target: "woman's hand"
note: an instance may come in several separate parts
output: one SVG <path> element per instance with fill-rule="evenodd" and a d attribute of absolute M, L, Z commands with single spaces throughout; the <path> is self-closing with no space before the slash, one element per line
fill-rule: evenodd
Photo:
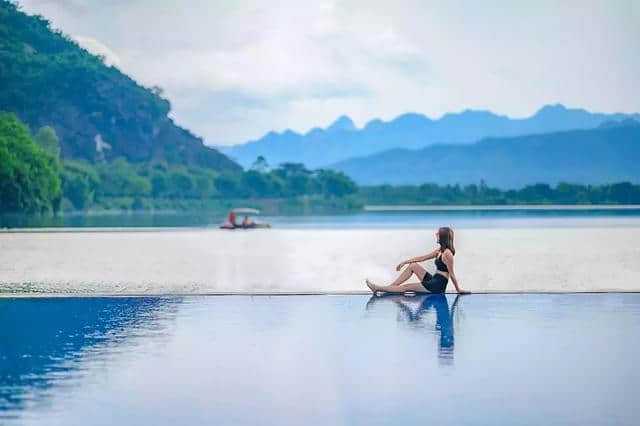
<path fill-rule="evenodd" d="M 459 289 L 458 292 L 458 294 L 471 294 L 471 291 L 466 290 L 462 289 Z"/>
<path fill-rule="evenodd" d="M 401 263 L 397 265 L 396 270 L 396 271 L 400 271 L 405 264 L 407 264 L 406 260 L 405 262 L 401 262 Z"/>

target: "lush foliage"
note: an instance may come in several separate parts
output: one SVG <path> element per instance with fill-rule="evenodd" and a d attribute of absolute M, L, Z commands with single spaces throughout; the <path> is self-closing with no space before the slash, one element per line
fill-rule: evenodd
<path fill-rule="evenodd" d="M 0 212 L 39 212 L 53 210 L 122 209 L 179 208 L 196 205 L 198 200 L 302 200 L 294 203 L 290 207 L 305 209 L 320 203 L 336 209 L 354 207 L 352 201 L 334 201 L 356 193 L 357 187 L 350 179 L 341 173 L 325 170 L 309 171 L 302 164 L 288 163 L 269 171 L 267 167 L 257 167 L 242 173 L 218 172 L 208 168 L 163 162 L 131 162 L 122 157 L 93 164 L 84 160 L 58 160 L 60 149 L 57 135 L 53 127 L 45 126 L 39 129 L 34 140 L 25 124 L 11 113 L 1 113 L 0 121 Z"/>
<path fill-rule="evenodd" d="M 487 187 L 482 181 L 479 185 L 473 184 L 464 186 L 456 185 L 439 186 L 435 184 L 427 184 L 411 186 L 392 186 L 388 185 L 359 187 L 359 196 L 366 204 L 397 205 L 440 205 L 447 204 L 468 205 L 541 204 L 640 204 L 640 185 L 624 182 L 598 186 L 560 183 L 553 187 L 547 184 L 541 183 L 526 186 L 517 190 L 503 190 Z"/>
<path fill-rule="evenodd" d="M 16 211 L 32 213 L 37 212 L 45 212 L 57 207 L 60 195 L 60 164 L 55 154 L 37 144 L 30 134 L 29 130 L 15 115 L 7 113 L 0 113 L 0 211 Z"/>
<path fill-rule="evenodd" d="M 300 205 L 331 206 L 333 210 L 360 208 L 364 204 L 412 205 L 547 204 L 640 204 L 640 185 L 624 182 L 598 186 L 561 183 L 553 187 L 543 183 L 529 185 L 517 190 L 502 190 L 489 187 L 482 182 L 478 185 L 439 185 L 431 183 L 415 186 L 358 186 L 344 174 L 329 170 L 308 170 L 300 163 L 286 163 L 269 171 L 252 169 L 240 174 L 213 173 L 207 169 L 159 164 L 136 164 L 119 159 L 93 167 L 89 163 L 63 161 L 62 181 L 65 209 L 108 208 L 122 208 L 127 209 L 180 206 L 200 200 L 249 200 L 263 207 L 270 205 L 259 200 L 304 200 Z M 167 200 L 160 203 L 152 200 Z"/>
<path fill-rule="evenodd" d="M 355 184 L 343 174 L 325 170 L 309 171 L 299 164 L 285 164 L 269 172 L 265 171 L 250 170 L 241 174 L 215 173 L 209 169 L 157 163 L 153 164 L 128 162 L 121 157 L 113 161 L 94 166 L 86 162 L 76 161 L 64 161 L 61 178 L 64 198 L 63 203 L 64 209 L 83 210 L 91 207 L 104 208 L 123 208 L 127 209 L 148 208 L 159 205 L 152 200 L 174 200 L 167 206 L 183 204 L 179 200 L 239 199 L 291 199 L 303 197 L 317 197 L 327 200 L 342 198 L 357 191 Z"/>
<path fill-rule="evenodd" d="M 342 173 L 329 170 L 318 169 L 313 171 L 306 169 L 302 163 L 284 163 L 269 172 L 261 166 L 263 158 L 259 157 L 252 168 L 243 174 L 239 185 L 240 195 L 252 197 L 294 197 L 319 195 L 328 198 L 342 197 L 357 192 L 357 187 L 351 179 Z"/>

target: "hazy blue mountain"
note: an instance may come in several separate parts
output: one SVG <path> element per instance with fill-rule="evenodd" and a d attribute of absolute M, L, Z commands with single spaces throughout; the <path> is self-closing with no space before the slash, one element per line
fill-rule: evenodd
<path fill-rule="evenodd" d="M 417 149 L 438 143 L 457 144 L 468 144 L 486 137 L 503 137 L 568 130 L 594 128 L 607 121 L 618 121 L 631 118 L 640 119 L 640 114 L 606 114 L 592 113 L 582 109 L 568 109 L 559 104 L 545 106 L 530 117 L 522 119 L 514 119 L 486 111 L 468 110 L 458 113 L 448 113 L 435 121 L 421 114 L 407 113 L 387 122 L 377 119 L 369 122 L 361 129 L 357 129 L 348 117 L 342 116 L 326 129 L 314 128 L 304 135 L 288 130 L 281 133 L 270 132 L 258 140 L 219 149 L 247 168 L 261 154 L 272 166 L 288 161 L 301 162 L 312 169 L 354 157 L 363 156 L 395 148 Z"/>
<path fill-rule="evenodd" d="M 561 182 L 588 184 L 599 184 L 623 181 L 640 182 L 640 123 L 636 121 L 625 121 L 617 124 L 611 123 L 594 129 L 566 131 L 506 138 L 488 138 L 469 145 L 434 145 L 418 150 L 394 149 L 364 157 L 349 159 L 329 166 L 330 168 L 344 172 L 360 184 L 418 184 L 429 182 L 444 184 L 460 184 L 479 183 L 483 178 L 487 185 L 503 189 L 520 187 L 539 182 L 554 184 Z"/>
<path fill-rule="evenodd" d="M 328 133 L 333 133 L 353 131 L 357 130 L 352 120 L 346 115 L 341 116 L 333 123 L 326 129 Z M 320 130 L 322 129 L 317 129 Z"/>

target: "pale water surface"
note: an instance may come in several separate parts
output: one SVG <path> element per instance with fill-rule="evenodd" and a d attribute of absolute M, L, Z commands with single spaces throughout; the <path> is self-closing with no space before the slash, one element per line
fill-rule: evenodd
<path fill-rule="evenodd" d="M 390 281 L 396 276 L 395 265 L 402 260 L 426 253 L 436 247 L 434 229 L 335 229 L 327 230 L 305 229 L 281 229 L 238 231 L 187 228 L 173 231 L 127 232 L 0 233 L 0 287 L 4 293 L 38 292 L 55 293 L 132 293 L 138 294 L 241 292 L 342 292 L 363 291 L 365 277 L 381 283 Z M 473 291 L 575 291 L 640 290 L 640 227 L 608 228 L 572 228 L 459 229 L 456 235 L 455 271 L 462 286 Z M 424 264 L 429 271 L 434 272 L 433 261 Z M 450 282 L 448 290 L 454 290 Z"/>
<path fill-rule="evenodd" d="M 88 228 L 38 228 L 0 233 L 0 294 L 21 293 L 145 294 L 333 292 L 365 292 L 364 279 L 369 278 L 380 283 L 388 283 L 396 277 L 395 266 L 402 260 L 429 252 L 436 247 L 434 232 L 439 225 L 452 225 L 456 231 L 456 272 L 462 286 L 475 292 L 494 291 L 640 291 L 640 213 L 636 211 L 461 211 L 437 212 L 375 212 L 341 216 L 275 218 L 273 229 L 225 231 L 212 226 Z M 433 261 L 423 265 L 433 273 Z"/>
<path fill-rule="evenodd" d="M 640 414 L 636 391 L 640 382 L 638 334 L 640 330 L 640 294 L 558 294 L 442 296 L 396 296 L 372 298 L 368 296 L 183 296 L 177 297 L 0 299 L 0 423 L 4 425 L 197 425 L 201 424 L 266 425 L 391 425 L 414 424 L 469 425 L 637 425 Z"/>

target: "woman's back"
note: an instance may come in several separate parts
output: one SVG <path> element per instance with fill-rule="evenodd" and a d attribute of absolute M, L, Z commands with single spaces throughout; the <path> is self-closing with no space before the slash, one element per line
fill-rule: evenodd
<path fill-rule="evenodd" d="M 436 269 L 444 272 L 448 272 L 448 268 L 447 266 L 442 259 L 443 252 L 441 252 L 435 259 L 435 261 Z"/>

